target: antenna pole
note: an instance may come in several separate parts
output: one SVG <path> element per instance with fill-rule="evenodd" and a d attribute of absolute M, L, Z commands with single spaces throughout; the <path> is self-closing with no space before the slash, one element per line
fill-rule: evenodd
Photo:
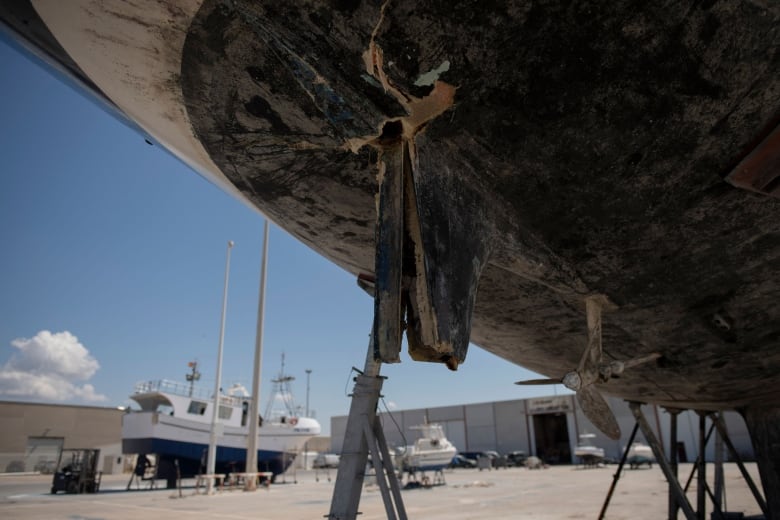
<path fill-rule="evenodd" d="M 269 221 L 265 218 L 264 227 L 264 233 L 260 283 L 258 311 L 253 374 L 252 396 L 250 410 L 248 415 L 249 429 L 247 438 L 246 473 L 253 473 L 258 471 L 258 464 L 257 460 L 260 396 L 262 359 L 264 319 L 265 291 L 267 272 L 268 243 L 269 235 Z M 245 478 L 245 490 L 250 491 L 256 490 L 257 484 L 257 478 Z"/>
<path fill-rule="evenodd" d="M 310 369 L 306 369 L 305 371 L 307 375 L 306 399 L 305 414 L 306 417 L 309 417 L 310 410 L 309 409 L 310 383 L 310 376 L 312 372 L 312 370 Z"/>
<path fill-rule="evenodd" d="M 191 362 L 187 365 L 191 367 L 191 373 L 186 375 L 186 380 L 190 382 L 189 395 L 191 397 L 194 391 L 194 382 L 200 379 L 200 374 L 197 370 L 197 360 Z"/>

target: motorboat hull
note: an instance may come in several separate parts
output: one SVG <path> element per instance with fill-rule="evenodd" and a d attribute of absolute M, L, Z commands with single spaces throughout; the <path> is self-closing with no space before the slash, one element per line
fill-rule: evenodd
<path fill-rule="evenodd" d="M 651 447 L 645 445 L 636 443 L 629 447 L 626 457 L 626 462 L 629 463 L 630 467 L 635 468 L 644 464 L 652 467 L 652 464 L 657 461 Z"/>
<path fill-rule="evenodd" d="M 450 465 L 457 451 L 454 445 L 445 437 L 442 425 L 434 422 L 412 427 L 412 429 L 421 431 L 421 437 L 417 439 L 413 445 L 407 446 L 403 455 L 402 462 L 405 471 L 412 472 L 423 471 L 439 471 Z"/>
<path fill-rule="evenodd" d="M 454 448 L 445 452 L 429 453 L 422 453 L 414 454 L 404 459 L 404 468 L 408 471 L 438 471 L 442 470 L 450 465 L 457 451 Z"/>

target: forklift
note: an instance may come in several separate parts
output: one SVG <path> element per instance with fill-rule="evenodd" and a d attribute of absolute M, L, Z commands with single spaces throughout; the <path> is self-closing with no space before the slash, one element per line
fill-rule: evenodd
<path fill-rule="evenodd" d="M 99 490 L 102 472 L 97 472 L 100 450 L 96 449 L 63 449 L 60 454 L 53 479 L 51 493 L 56 494 L 59 490 L 68 493 L 95 493 Z"/>

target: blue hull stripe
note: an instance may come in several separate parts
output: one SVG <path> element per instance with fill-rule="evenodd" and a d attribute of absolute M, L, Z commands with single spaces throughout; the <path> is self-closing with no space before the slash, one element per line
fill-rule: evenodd
<path fill-rule="evenodd" d="M 141 439 L 122 439 L 122 451 L 126 454 L 154 454 L 170 461 L 178 459 L 183 477 L 190 477 L 199 473 L 202 462 L 206 460 L 205 455 L 208 449 L 208 445 L 204 444 L 155 438 L 145 438 Z M 241 472 L 245 471 L 246 449 L 218 446 L 216 456 L 217 473 L 232 472 Z M 295 454 L 276 451 L 258 450 L 258 471 L 271 471 L 275 474 L 283 473 L 295 458 Z"/>

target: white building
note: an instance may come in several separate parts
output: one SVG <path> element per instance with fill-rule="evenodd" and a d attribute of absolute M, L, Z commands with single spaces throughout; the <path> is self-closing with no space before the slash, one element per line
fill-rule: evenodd
<path fill-rule="evenodd" d="M 614 441 L 603 435 L 584 415 L 573 394 L 546 397 L 417 409 L 379 413 L 389 447 L 401 446 L 412 443 L 418 434 L 410 428 L 428 421 L 443 424 L 446 436 L 462 452 L 494 450 L 502 454 L 518 449 L 537 456 L 549 463 L 575 463 L 573 455 L 580 434 L 589 433 L 597 435 L 588 441 L 604 449 L 607 457 L 619 460 L 636 422 L 626 402 L 615 398 L 607 398 L 622 430 L 621 440 Z M 698 455 L 699 417 L 693 410 L 678 414 L 678 452 L 680 462 L 693 462 Z M 753 451 L 747 429 L 740 415 L 734 412 L 726 412 L 723 416 L 733 444 L 743 460 L 753 460 Z M 670 414 L 662 408 L 645 404 L 641 409 L 664 446 L 665 453 L 669 453 Z M 331 417 L 331 451 L 341 453 L 348 416 Z M 707 450 L 707 461 L 714 460 L 714 442 L 710 441 Z M 647 442 L 639 429 L 636 440 Z M 709 419 L 705 428 L 711 427 Z"/>

